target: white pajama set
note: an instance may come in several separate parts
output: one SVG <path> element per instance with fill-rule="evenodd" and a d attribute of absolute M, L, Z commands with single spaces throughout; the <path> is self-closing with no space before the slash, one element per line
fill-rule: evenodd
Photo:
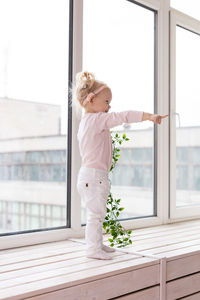
<path fill-rule="evenodd" d="M 94 113 L 87 113 L 81 118 L 77 136 L 79 143 L 79 147 L 82 163 L 78 176 L 77 183 L 77 188 L 82 200 L 85 204 L 87 213 L 87 219 L 85 233 L 86 249 L 86 253 L 90 255 L 95 253 L 102 249 L 103 243 L 102 228 L 102 224 L 105 218 L 107 212 L 106 208 L 108 195 L 110 191 L 109 172 L 112 162 L 112 138 L 110 132 L 110 128 L 126 123 L 142 122 L 143 111 L 124 111 L 122 112 L 116 112 L 106 113 L 102 112 Z"/>

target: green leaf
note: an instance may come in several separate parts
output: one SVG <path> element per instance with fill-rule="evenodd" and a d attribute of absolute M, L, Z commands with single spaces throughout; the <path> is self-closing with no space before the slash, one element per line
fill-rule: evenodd
<path fill-rule="evenodd" d="M 119 207 L 119 211 L 121 211 L 125 209 L 126 208 L 121 207 L 120 209 Z"/>
<path fill-rule="evenodd" d="M 128 238 L 124 238 L 123 241 L 128 241 Z"/>
<path fill-rule="evenodd" d="M 121 245 L 117 246 L 117 248 L 122 248 L 123 246 L 124 245 Z"/>
<path fill-rule="evenodd" d="M 108 240 L 111 242 L 113 242 L 113 239 L 109 238 Z"/>

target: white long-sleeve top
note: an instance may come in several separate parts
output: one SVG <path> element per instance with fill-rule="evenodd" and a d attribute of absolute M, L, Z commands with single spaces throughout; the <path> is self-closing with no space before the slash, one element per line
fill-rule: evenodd
<path fill-rule="evenodd" d="M 112 137 L 110 133 L 110 128 L 120 125 L 124 123 L 142 122 L 143 112 L 141 111 L 124 111 L 122 112 L 116 112 L 106 113 L 102 112 L 94 113 L 86 113 L 82 118 L 80 122 L 77 136 L 79 143 L 79 147 L 80 153 L 82 160 L 82 166 L 93 168 L 101 169 L 109 171 L 112 163 Z"/>

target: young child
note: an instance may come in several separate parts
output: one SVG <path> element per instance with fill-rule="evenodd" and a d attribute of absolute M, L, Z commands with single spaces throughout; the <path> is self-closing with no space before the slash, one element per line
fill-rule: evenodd
<path fill-rule="evenodd" d="M 85 232 L 86 248 L 86 256 L 91 258 L 102 259 L 112 259 L 112 256 L 107 252 L 113 252 L 116 250 L 103 244 L 102 228 L 102 224 L 105 218 L 107 212 L 106 207 L 108 195 L 110 191 L 109 180 L 108 174 L 112 163 L 112 138 L 110 132 L 110 128 L 125 123 L 141 122 L 147 120 L 149 120 L 157 124 L 161 124 L 161 120 L 169 115 L 160 116 L 162 115 L 148 113 L 141 111 L 126 111 L 109 113 L 110 104 L 112 97 L 111 89 L 107 85 L 100 81 L 96 80 L 94 74 L 89 72 L 79 72 L 76 76 L 75 96 L 81 106 L 86 111 L 80 122 L 79 128 L 77 136 L 78 137 L 80 154 L 82 159 L 82 164 L 78 175 L 77 188 L 82 200 L 85 202 L 87 213 L 87 219 Z"/>

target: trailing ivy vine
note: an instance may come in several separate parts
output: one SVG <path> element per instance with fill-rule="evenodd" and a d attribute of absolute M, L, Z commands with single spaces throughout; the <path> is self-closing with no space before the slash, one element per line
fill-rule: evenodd
<path fill-rule="evenodd" d="M 118 220 L 120 213 L 125 208 L 121 207 L 120 208 L 120 203 L 121 199 L 114 199 L 110 190 L 107 201 L 107 213 L 105 219 L 103 223 L 103 227 L 106 231 L 106 233 L 110 233 L 112 237 L 108 239 L 110 243 L 110 246 L 113 247 L 114 245 L 118 245 L 117 248 L 124 247 L 128 245 L 132 244 L 132 239 L 131 241 L 130 236 L 132 232 L 132 230 L 127 230 L 122 226 Z M 127 141 L 130 139 L 126 137 L 126 134 L 123 134 L 121 138 L 117 132 L 115 135 L 112 135 L 113 152 L 112 153 L 112 164 L 110 169 L 109 172 L 113 172 L 113 170 L 120 156 L 120 150 L 118 147 L 123 143 L 121 142 Z M 111 185 L 111 180 L 110 182 L 110 187 Z"/>

